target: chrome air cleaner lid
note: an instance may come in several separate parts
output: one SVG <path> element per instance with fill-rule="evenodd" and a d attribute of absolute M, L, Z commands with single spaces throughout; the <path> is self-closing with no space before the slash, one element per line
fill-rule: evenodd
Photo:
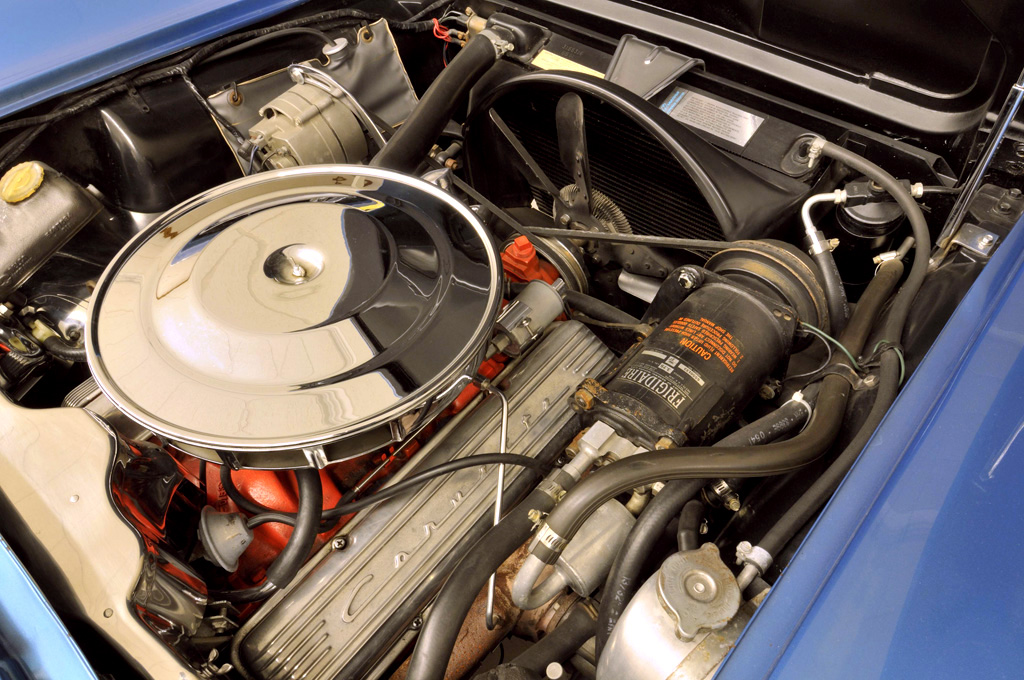
<path fill-rule="evenodd" d="M 97 287 L 87 331 L 88 363 L 100 387 L 125 414 L 156 432 L 210 459 L 236 458 L 242 465 L 257 467 L 298 467 L 365 452 L 368 440 L 378 445 L 397 439 L 415 411 L 457 395 L 454 383 L 480 360 L 500 299 L 500 268 L 496 248 L 473 212 L 432 184 L 391 171 L 359 166 L 313 166 L 262 173 L 215 188 L 164 214 L 126 246 L 104 273 Z M 326 454 L 317 447 L 345 439 Z"/>

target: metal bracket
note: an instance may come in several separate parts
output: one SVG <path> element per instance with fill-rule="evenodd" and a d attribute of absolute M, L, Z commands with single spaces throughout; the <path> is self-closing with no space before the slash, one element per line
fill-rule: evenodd
<path fill-rule="evenodd" d="M 292 80 L 298 84 L 309 84 L 319 88 L 338 99 L 353 112 L 363 125 L 370 136 L 382 148 L 386 143 L 383 134 L 364 108 L 360 105 L 356 99 L 327 72 L 304 63 L 290 65 L 288 72 Z"/>
<path fill-rule="evenodd" d="M 991 253 L 999 238 L 998 235 L 984 229 L 977 225 L 971 224 L 963 224 L 953 238 L 953 243 L 984 257 L 988 257 Z"/>
<path fill-rule="evenodd" d="M 667 48 L 639 39 L 633 35 L 627 34 L 622 37 L 613 56 L 607 72 L 606 79 L 628 89 L 645 99 L 650 99 L 693 67 L 704 68 L 703 60 L 681 55 Z"/>
<path fill-rule="evenodd" d="M 318 470 L 323 469 L 330 463 L 323 446 L 314 446 L 316 447 L 304 448 L 302 450 L 310 466 Z"/>

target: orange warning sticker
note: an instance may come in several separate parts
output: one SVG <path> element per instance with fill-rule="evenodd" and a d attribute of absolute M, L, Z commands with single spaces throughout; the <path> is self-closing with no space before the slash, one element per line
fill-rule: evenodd
<path fill-rule="evenodd" d="M 714 357 L 723 363 L 731 374 L 743 358 L 743 354 L 735 342 L 732 335 L 725 329 L 705 317 L 698 320 L 686 317 L 680 317 L 673 321 L 665 330 L 680 335 L 679 344 L 692 352 L 706 361 Z"/>

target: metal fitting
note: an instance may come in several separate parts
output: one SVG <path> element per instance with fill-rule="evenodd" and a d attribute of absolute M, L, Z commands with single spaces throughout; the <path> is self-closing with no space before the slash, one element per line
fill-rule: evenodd
<path fill-rule="evenodd" d="M 809 168 L 813 168 L 820 157 L 823 148 L 826 142 L 827 141 L 823 138 L 818 137 L 813 140 L 808 148 L 807 159 L 807 164 Z"/>
<path fill-rule="evenodd" d="M 772 563 L 772 556 L 761 547 L 752 545 L 749 541 L 741 541 L 736 548 L 736 564 L 744 566 L 741 572 L 737 577 L 737 581 L 741 589 L 745 589 L 755 578 L 765 574 Z"/>

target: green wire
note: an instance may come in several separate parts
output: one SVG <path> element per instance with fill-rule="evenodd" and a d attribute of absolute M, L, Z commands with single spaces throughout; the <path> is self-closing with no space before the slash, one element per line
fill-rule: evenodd
<path fill-rule="evenodd" d="M 888 348 L 896 351 L 900 364 L 900 374 L 899 383 L 901 386 L 904 380 L 906 371 L 904 355 L 901 347 L 893 345 Z M 885 340 L 877 342 L 872 352 L 877 352 L 879 346 L 885 343 Z"/>
<path fill-rule="evenodd" d="M 800 321 L 800 325 L 807 330 L 817 335 L 823 339 L 830 342 L 843 352 L 851 362 L 854 369 L 861 373 L 864 369 L 859 364 L 856 359 L 848 349 L 837 340 L 817 327 Z"/>

